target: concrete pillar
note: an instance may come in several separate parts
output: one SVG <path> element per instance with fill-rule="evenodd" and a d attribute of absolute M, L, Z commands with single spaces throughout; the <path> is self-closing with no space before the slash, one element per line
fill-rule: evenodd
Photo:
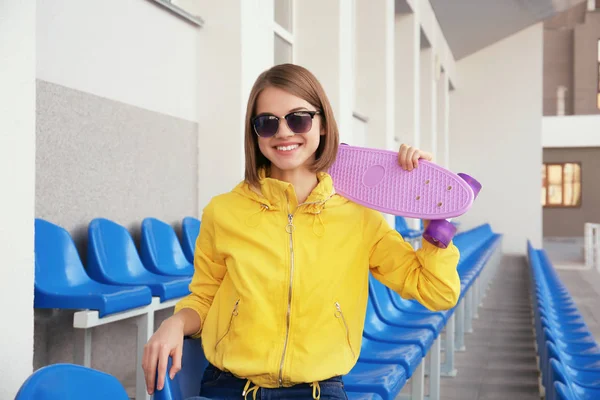
<path fill-rule="evenodd" d="M 333 108 L 340 132 L 340 141 L 352 144 L 352 119 L 354 92 L 353 83 L 353 17 L 354 1 L 336 0 L 325 1 L 315 0 L 304 0 L 295 2 L 296 26 L 294 34 L 294 48 L 295 62 L 307 68 L 317 77 L 325 89 Z"/>

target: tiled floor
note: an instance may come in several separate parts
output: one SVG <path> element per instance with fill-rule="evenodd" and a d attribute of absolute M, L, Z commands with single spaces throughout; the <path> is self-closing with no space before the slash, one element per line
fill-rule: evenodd
<path fill-rule="evenodd" d="M 522 256 L 505 256 L 479 311 L 479 318 L 473 321 L 473 333 L 467 334 L 465 339 L 466 351 L 457 353 L 455 357 L 458 374 L 453 378 L 442 378 L 441 393 L 441 400 L 539 400 L 538 375 L 535 355 L 532 316 L 529 294 L 529 280 L 526 261 Z"/>

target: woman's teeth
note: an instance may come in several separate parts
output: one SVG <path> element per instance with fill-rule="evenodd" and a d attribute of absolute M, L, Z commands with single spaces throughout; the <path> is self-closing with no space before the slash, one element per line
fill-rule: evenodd
<path fill-rule="evenodd" d="M 299 147 L 299 145 L 297 144 L 293 145 L 285 146 L 277 146 L 276 149 L 280 151 L 290 151 L 295 149 Z"/>

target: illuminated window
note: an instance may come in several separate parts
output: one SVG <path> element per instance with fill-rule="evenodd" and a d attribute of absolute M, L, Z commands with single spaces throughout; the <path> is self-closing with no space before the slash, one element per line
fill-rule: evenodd
<path fill-rule="evenodd" d="M 542 165 L 542 183 L 541 202 L 544 207 L 580 207 L 581 203 L 581 165 L 578 163 L 550 163 Z"/>

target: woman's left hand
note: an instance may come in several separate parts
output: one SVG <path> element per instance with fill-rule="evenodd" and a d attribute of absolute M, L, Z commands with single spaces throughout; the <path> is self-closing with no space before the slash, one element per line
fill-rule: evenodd
<path fill-rule="evenodd" d="M 398 162 L 401 167 L 405 170 L 410 171 L 418 167 L 418 160 L 423 159 L 428 161 L 432 161 L 433 157 L 432 153 L 426 152 L 414 147 L 405 144 L 401 144 L 398 156 Z"/>

